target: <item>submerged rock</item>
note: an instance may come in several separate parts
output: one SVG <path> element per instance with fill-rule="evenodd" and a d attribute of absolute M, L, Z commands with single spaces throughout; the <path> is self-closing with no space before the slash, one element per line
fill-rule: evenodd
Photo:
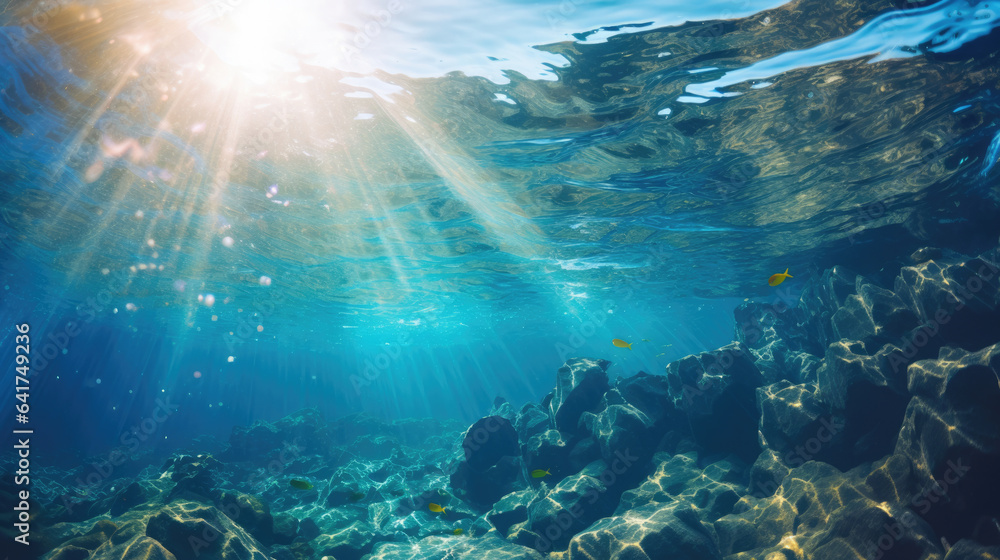
<path fill-rule="evenodd" d="M 387 423 L 362 414 L 325 423 L 315 411 L 302 411 L 279 421 L 234 430 L 229 449 L 220 456 L 179 454 L 137 480 L 116 480 L 79 502 L 58 505 L 66 490 L 51 495 L 52 509 L 39 517 L 58 526 L 45 530 L 49 560 L 149 558 L 174 559 L 376 560 L 384 558 L 581 559 L 593 560 L 834 558 L 963 559 L 997 556 L 1000 528 L 1000 336 L 997 250 L 975 258 L 929 249 L 916 254 L 889 287 L 836 266 L 807 283 L 798 304 L 745 302 L 736 311 L 736 343 L 671 362 L 663 375 L 638 374 L 608 383 L 609 361 L 573 358 L 557 371 L 555 390 L 539 402 L 516 409 L 499 398 L 490 413 L 465 430 L 425 419 Z M 291 477 L 309 480 L 313 488 L 304 492 L 288 486 Z M 549 473 L 532 478 L 535 468 Z"/>
<path fill-rule="evenodd" d="M 912 474 L 894 480 L 913 494 L 917 510 L 926 509 L 925 516 L 947 537 L 956 540 L 987 517 L 1000 515 L 1000 484 L 996 484 L 995 477 L 1000 469 L 1000 382 L 1000 343 L 973 353 L 953 348 L 943 348 L 937 359 L 919 361 L 908 368 L 909 386 L 914 395 L 907 408 L 894 453 L 910 460 Z"/>
<path fill-rule="evenodd" d="M 611 513 L 616 505 L 621 494 L 626 488 L 624 483 L 619 484 L 619 478 L 604 461 L 598 460 L 585 467 L 582 471 L 563 479 L 550 490 L 528 506 L 528 519 L 526 527 L 535 534 L 540 536 L 532 546 L 543 552 L 564 548 L 572 536 L 593 522 Z"/>
<path fill-rule="evenodd" d="M 698 467 L 696 453 L 691 452 L 672 456 L 660 452 L 653 458 L 657 469 L 638 486 L 624 493 L 614 515 L 626 516 L 630 511 L 649 504 L 671 504 L 675 502 L 682 502 L 694 507 L 703 521 L 710 522 L 731 512 L 735 504 L 744 492 L 741 484 L 745 467 L 737 458 L 725 459 L 711 464 L 702 469 Z"/>
<path fill-rule="evenodd" d="M 535 489 L 529 489 L 508 494 L 499 500 L 485 517 L 494 528 L 502 535 L 506 537 L 510 532 L 511 527 L 516 524 L 522 523 L 528 520 L 528 505 L 539 495 Z"/>
<path fill-rule="evenodd" d="M 158 542 L 179 560 L 207 560 L 254 559 L 267 557 L 261 550 L 262 545 L 215 507 L 207 507 L 195 502 L 175 501 L 148 520 L 145 535 Z"/>
<path fill-rule="evenodd" d="M 431 536 L 413 543 L 388 543 L 377 546 L 367 560 L 394 560 L 400 558 L 415 560 L 441 560 L 447 558 L 472 558 L 486 560 L 542 560 L 542 555 L 529 548 L 512 543 L 498 537 L 490 535 L 477 538 L 470 538 L 463 535 Z"/>
<path fill-rule="evenodd" d="M 684 358 L 667 366 L 667 379 L 670 396 L 674 404 L 686 417 L 695 440 L 708 453 L 732 453 L 749 462 L 760 452 L 757 437 L 757 417 L 755 389 L 764 383 L 764 379 L 753 363 L 753 357 L 741 343 L 734 343 L 718 350 Z"/>
<path fill-rule="evenodd" d="M 563 434 L 556 430 L 551 429 L 535 435 L 523 445 L 523 454 L 526 468 L 529 472 L 537 469 L 551 472 L 552 476 L 561 477 L 570 472 L 570 456 L 568 442 L 563 438 Z"/>
<path fill-rule="evenodd" d="M 583 358 L 571 358 L 557 371 L 557 382 L 555 392 L 548 406 L 556 428 L 567 432 L 575 430 L 580 417 L 584 412 L 591 411 L 596 407 L 609 387 L 606 369 L 612 364 L 608 361 Z"/>
<path fill-rule="evenodd" d="M 721 558 L 712 527 L 701 522 L 695 509 L 679 501 L 667 505 L 649 504 L 630 510 L 625 514 L 602 519 L 571 540 L 566 558 L 572 560 L 651 560 L 661 558 L 684 560 L 708 560 Z"/>
<path fill-rule="evenodd" d="M 489 416 L 478 421 L 467 430 L 462 445 L 464 459 L 458 465 L 450 480 L 451 486 L 475 503 L 486 506 L 491 504 L 504 495 L 524 485 L 522 462 L 517 433 L 510 421 L 500 416 Z"/>
<path fill-rule="evenodd" d="M 526 403 L 517 414 L 515 421 L 515 427 L 520 441 L 525 442 L 535 435 L 544 431 L 551 426 L 551 419 L 546 409 L 539 405 L 534 403 Z"/>

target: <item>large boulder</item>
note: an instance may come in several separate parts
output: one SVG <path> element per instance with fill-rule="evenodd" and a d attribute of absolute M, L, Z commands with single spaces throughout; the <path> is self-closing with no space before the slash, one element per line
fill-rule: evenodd
<path fill-rule="evenodd" d="M 477 421 L 468 429 L 463 439 L 462 447 L 466 461 L 470 467 L 478 471 L 483 471 L 496 464 L 502 458 L 506 456 L 515 456 L 519 454 L 517 433 L 510 421 L 500 416 L 488 416 Z"/>
<path fill-rule="evenodd" d="M 523 442 L 527 441 L 533 436 L 539 433 L 543 432 L 551 427 L 551 419 L 547 410 L 535 403 L 526 403 L 517 414 L 514 424 L 519 440 Z"/>
<path fill-rule="evenodd" d="M 179 560 L 262 560 L 267 557 L 261 550 L 261 545 L 254 538 L 215 507 L 207 507 L 199 503 L 175 500 L 147 521 L 145 536 L 155 540 Z"/>
<path fill-rule="evenodd" d="M 637 463 L 645 465 L 651 457 L 666 429 L 665 416 L 653 417 L 648 415 L 623 399 L 615 388 L 608 392 L 603 409 L 593 415 L 588 424 L 588 432 L 592 433 L 602 457 L 606 463 L 611 464 L 619 454 L 635 455 Z M 668 400 L 664 405 L 672 407 Z"/>
<path fill-rule="evenodd" d="M 533 501 L 528 507 L 528 518 L 527 527 L 533 535 L 539 535 L 533 544 L 541 553 L 564 548 L 572 536 L 595 521 L 612 513 L 624 491 L 629 487 L 626 479 L 635 477 L 629 475 L 629 470 L 637 471 L 641 468 L 627 460 L 618 462 L 616 469 L 599 459 L 586 467 L 580 472 L 563 479 L 543 496 Z"/>
<path fill-rule="evenodd" d="M 517 433 L 510 421 L 500 416 L 489 416 L 478 421 L 469 428 L 464 436 L 462 446 L 464 457 L 450 478 L 451 487 L 471 501 L 487 508 L 501 497 L 513 491 L 523 488 L 525 483 Z"/>
<path fill-rule="evenodd" d="M 863 478 L 867 468 L 844 473 L 825 463 L 812 461 L 794 469 L 783 481 L 773 496 L 763 498 L 744 496 L 737 504 L 734 512 L 715 521 L 714 526 L 722 555 L 740 558 L 777 558 L 784 557 L 807 558 L 876 558 L 880 546 L 897 546 L 898 558 L 924 558 L 941 553 L 941 546 L 928 526 L 909 509 L 900 505 L 875 501 L 872 490 Z"/>
<path fill-rule="evenodd" d="M 706 466 L 703 470 L 698 466 L 695 453 L 688 453 L 671 456 L 665 453 L 659 453 L 654 456 L 655 471 L 640 485 L 625 492 L 615 512 L 619 516 L 627 516 L 629 512 L 649 504 L 669 504 L 675 502 L 682 502 L 694 507 L 703 521 L 711 522 L 731 512 L 735 504 L 744 493 L 741 484 L 745 467 L 737 458 L 725 459 Z"/>
<path fill-rule="evenodd" d="M 94 551 L 93 555 L 88 557 L 80 557 L 92 560 L 174 560 L 178 558 L 156 540 L 143 535 L 136 535 L 132 539 L 119 543 L 108 542 L 100 548 Z M 56 555 L 52 559 L 70 560 Z"/>
<path fill-rule="evenodd" d="M 243 493 L 222 492 L 218 500 L 217 505 L 230 519 L 238 524 L 262 543 L 268 545 L 274 543 L 273 519 L 268 504 L 256 496 Z"/>
<path fill-rule="evenodd" d="M 995 344 L 976 352 L 942 347 L 938 359 L 918 361 L 908 369 L 909 387 L 914 395 L 907 408 L 894 452 L 907 458 L 911 469 L 901 477 L 894 477 L 894 481 L 919 501 L 916 508 L 938 531 L 954 540 L 967 534 L 963 528 L 975 527 L 987 519 L 1000 517 L 1000 484 L 996 480 L 996 473 L 1000 472 L 1000 386 L 1000 344 Z"/>
<path fill-rule="evenodd" d="M 607 368 L 612 364 L 606 360 L 582 358 L 571 358 L 557 371 L 557 386 L 549 404 L 550 414 L 554 419 L 555 427 L 561 431 L 570 432 L 575 430 L 580 417 L 584 412 L 591 411 L 598 405 L 609 386 Z"/>
<path fill-rule="evenodd" d="M 844 427 L 835 438 L 841 446 L 827 446 L 824 440 L 825 453 L 821 456 L 839 468 L 848 469 L 863 462 L 876 460 L 890 453 L 909 398 L 905 386 L 905 368 L 897 371 L 891 365 L 891 357 L 897 348 L 888 344 L 871 356 L 862 342 L 845 340 L 829 345 L 823 365 L 819 368 L 816 397 Z M 814 437 L 811 433 L 806 432 L 806 438 Z"/>
<path fill-rule="evenodd" d="M 647 462 L 667 432 L 672 430 L 677 434 L 688 435 L 689 425 L 679 412 L 670 396 L 670 389 L 667 377 L 650 375 L 640 371 L 636 375 L 622 379 L 606 393 L 599 410 L 588 423 L 589 431 L 597 442 L 603 459 L 610 464 L 615 458 L 615 453 L 628 451 L 639 456 L 641 462 Z"/>
<path fill-rule="evenodd" d="M 919 326 L 920 322 L 917 316 L 900 297 L 890 290 L 878 286 L 858 275 L 856 282 L 855 293 L 846 298 L 843 304 L 831 317 L 831 322 L 835 339 L 859 340 L 869 346 L 876 347 L 885 342 L 896 340 L 905 333 Z"/>
<path fill-rule="evenodd" d="M 715 542 L 712 527 L 701 522 L 696 509 L 679 501 L 667 504 L 648 504 L 629 511 L 625 514 L 601 519 L 573 538 L 568 547 L 568 560 L 650 560 L 660 559 L 683 560 L 713 560 L 721 557 Z"/>
<path fill-rule="evenodd" d="M 1000 261 L 995 250 L 975 258 L 956 257 L 931 260 L 912 266 L 902 268 L 895 282 L 894 291 L 916 314 L 921 324 L 932 327 L 928 342 L 937 347 L 949 345 L 975 351 L 1000 339 Z M 921 346 L 920 339 L 912 339 L 913 346 Z"/>
<path fill-rule="evenodd" d="M 753 362 L 753 357 L 743 344 L 737 342 L 714 351 L 690 356 L 669 364 L 666 369 L 669 394 L 675 407 L 686 416 L 695 440 L 709 453 L 734 454 L 751 463 L 760 451 L 757 436 L 757 419 L 755 390 L 765 382 Z"/>
<path fill-rule="evenodd" d="M 532 436 L 523 446 L 523 455 L 526 468 L 529 472 L 536 469 L 549 471 L 552 476 L 559 477 L 569 473 L 570 464 L 569 457 L 569 444 L 559 431 L 551 429 Z"/>
<path fill-rule="evenodd" d="M 412 543 L 386 543 L 377 545 L 367 560 L 392 560 L 403 558 L 410 560 L 436 560 L 466 558 L 480 560 L 542 560 L 542 555 L 531 549 L 505 540 L 494 534 L 488 534 L 480 538 L 468 538 L 463 535 L 431 536 Z"/>
<path fill-rule="evenodd" d="M 529 489 L 509 494 L 500 499 L 485 516 L 491 525 L 501 534 L 506 537 L 513 525 L 524 522 L 528 520 L 528 506 L 538 495 L 538 491 L 534 489 Z"/>

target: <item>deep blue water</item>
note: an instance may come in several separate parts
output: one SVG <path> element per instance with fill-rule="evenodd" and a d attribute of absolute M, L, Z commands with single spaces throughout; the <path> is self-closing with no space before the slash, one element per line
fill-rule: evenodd
<path fill-rule="evenodd" d="M 28 323 L 32 335 L 31 418 L 40 455 L 67 464 L 113 447 L 165 399 L 180 407 L 142 446 L 164 456 L 203 435 L 226 439 L 234 427 L 316 406 L 330 419 L 363 410 L 383 419 L 431 417 L 476 421 L 500 395 L 516 406 L 543 398 L 567 357 L 606 357 L 612 377 L 662 372 L 670 362 L 733 340 L 733 310 L 744 300 L 795 307 L 804 284 L 836 264 L 888 283 L 912 250 L 929 244 L 971 254 L 996 244 L 1000 75 L 996 61 L 1000 12 L 992 1 L 826 3 L 809 1 L 615 2 L 499 0 L 466 5 L 436 0 L 398 0 L 338 5 L 313 0 L 194 3 L 164 0 L 155 2 L 11 3 L 0 27 L 0 343 L 5 352 L 0 410 L 13 410 L 14 326 Z M 773 288 L 767 278 L 788 268 L 792 278 Z M 615 337 L 633 343 L 631 350 L 612 346 Z"/>

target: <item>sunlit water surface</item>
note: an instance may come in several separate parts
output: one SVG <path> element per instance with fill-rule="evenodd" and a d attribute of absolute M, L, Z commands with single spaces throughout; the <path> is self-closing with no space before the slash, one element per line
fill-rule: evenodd
<path fill-rule="evenodd" d="M 347 3 L 237 0 L 200 4 L 179 1 L 10 4 L 0 36 L 0 229 L 4 332 L 27 320 L 38 338 L 37 388 L 65 406 L 38 412 L 89 418 L 113 436 L 166 394 L 190 411 L 166 432 L 182 439 L 313 405 L 333 416 L 363 409 L 387 417 L 422 415 L 477 418 L 499 394 L 517 404 L 540 398 L 553 384 L 553 372 L 568 355 L 611 358 L 615 375 L 660 371 L 669 361 L 731 341 L 733 307 L 746 298 L 794 305 L 804 283 L 835 263 L 887 281 L 910 251 L 925 244 L 971 250 L 996 240 L 996 172 L 998 116 L 997 8 L 992 2 L 862 3 L 737 1 L 679 2 L 490 1 L 455 5 L 441 0 Z M 775 289 L 766 279 L 788 267 L 794 277 Z M 69 426 L 48 442 L 72 442 L 82 428 Z M 610 345 L 615 337 L 633 342 L 631 351 Z M 86 447 L 114 444 L 92 435 Z"/>

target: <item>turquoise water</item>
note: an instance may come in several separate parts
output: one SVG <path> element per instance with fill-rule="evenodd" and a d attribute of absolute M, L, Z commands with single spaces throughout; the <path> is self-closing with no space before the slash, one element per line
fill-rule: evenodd
<path fill-rule="evenodd" d="M 1000 13 L 993 1 L 827 3 L 812 1 L 613 2 L 492 0 L 468 5 L 434 0 L 356 2 L 222 0 L 205 4 L 174 0 L 97 2 L 10 3 L 0 29 L 0 327 L 4 348 L 14 347 L 15 325 L 29 323 L 33 337 L 32 404 L 39 452 L 58 463 L 104 452 L 165 397 L 184 411 L 161 426 L 146 450 L 162 457 L 206 435 L 224 439 L 238 426 L 316 406 L 328 419 L 362 411 L 386 420 L 428 416 L 470 423 L 484 415 L 499 395 L 517 407 L 541 400 L 567 357 L 608 358 L 611 381 L 643 371 L 661 375 L 668 362 L 726 345 L 734 338 L 733 310 L 744 301 L 795 309 L 805 284 L 836 264 L 889 284 L 907 255 L 928 244 L 972 255 L 996 243 L 1000 76 L 996 62 Z M 792 276 L 776 287 L 767 279 L 787 269 Z M 0 399 L 14 407 L 13 381 Z"/>
<path fill-rule="evenodd" d="M 946 2 L 902 11 L 879 5 L 836 8 L 743 2 L 664 6 L 658 3 L 497 3 L 457 9 L 443 3 L 327 7 L 303 1 L 277 7 L 236 1 L 197 7 L 176 4 L 9 8 L 4 35 L 3 166 L 4 314 L 46 333 L 83 320 L 82 334 L 48 364 L 39 384 L 58 395 L 84 391 L 87 414 L 112 423 L 134 405 L 136 380 L 171 393 L 216 422 L 246 421 L 309 404 L 397 416 L 426 415 L 473 418 L 499 394 L 516 402 L 541 395 L 567 355 L 608 355 L 620 374 L 658 370 L 671 360 L 730 341 L 730 310 L 743 299 L 793 302 L 806 279 L 835 262 L 874 272 L 886 256 L 939 235 L 967 240 L 983 200 L 993 204 L 988 173 L 998 100 L 990 51 L 997 16 L 989 3 Z M 765 281 L 787 267 L 794 277 L 776 289 Z M 615 337 L 642 342 L 630 352 L 609 345 Z"/>

